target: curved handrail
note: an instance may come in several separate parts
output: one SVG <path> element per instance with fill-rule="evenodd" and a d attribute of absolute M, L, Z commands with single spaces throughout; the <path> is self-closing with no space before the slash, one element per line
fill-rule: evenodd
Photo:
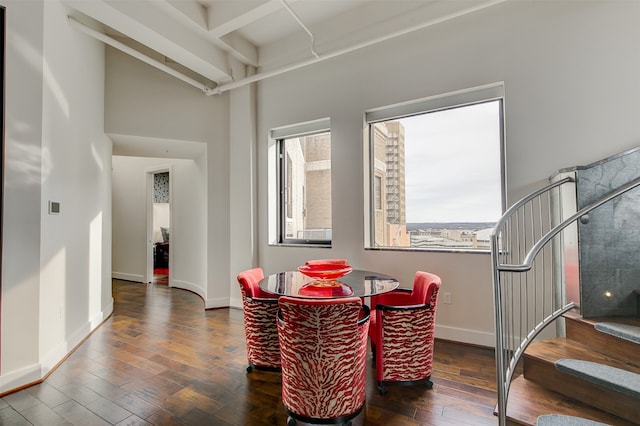
<path fill-rule="evenodd" d="M 630 190 L 640 185 L 640 177 L 621 187 L 595 202 L 581 209 L 571 216 L 550 230 L 543 236 L 538 241 L 529 251 L 525 257 L 521 265 L 507 265 L 509 264 L 498 265 L 498 269 L 502 271 L 523 272 L 530 270 L 534 259 L 543 246 L 547 243 L 561 231 L 576 220 L 600 206 Z"/>
<path fill-rule="evenodd" d="M 493 237 L 497 235 L 505 222 L 510 219 L 514 212 L 527 203 L 540 195 L 564 184 L 564 183 L 575 182 L 574 178 L 570 176 L 564 178 L 550 184 L 536 191 L 521 199 L 515 203 L 510 207 L 507 210 L 498 221 L 494 227 L 490 236 Z"/>

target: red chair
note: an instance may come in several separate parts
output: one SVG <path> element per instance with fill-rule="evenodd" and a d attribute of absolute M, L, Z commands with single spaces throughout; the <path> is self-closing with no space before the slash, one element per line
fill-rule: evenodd
<path fill-rule="evenodd" d="M 248 363 L 247 372 L 251 372 L 254 368 L 263 370 L 280 371 L 281 364 L 280 359 L 280 352 L 276 322 L 276 317 L 278 309 L 278 298 L 261 290 L 258 283 L 265 276 L 261 267 L 240 272 L 237 278 L 242 295 L 245 333 L 246 338 Z"/>
<path fill-rule="evenodd" d="M 399 289 L 371 298 L 371 322 L 369 332 L 376 369 L 376 377 L 380 393 L 385 393 L 387 385 L 394 384 L 401 385 L 426 384 L 428 388 L 432 387 L 431 377 L 432 371 L 435 325 L 437 297 L 441 282 L 440 276 L 418 270 L 414 278 L 413 290 Z"/>
<path fill-rule="evenodd" d="M 330 299 L 304 299 L 282 296 L 279 300 L 280 309 L 277 320 L 282 362 L 282 401 L 289 416 L 288 425 L 295 425 L 298 421 L 315 424 L 341 424 L 350 425 L 352 420 L 361 413 L 365 404 L 366 386 L 366 360 L 369 310 L 358 297 Z"/>

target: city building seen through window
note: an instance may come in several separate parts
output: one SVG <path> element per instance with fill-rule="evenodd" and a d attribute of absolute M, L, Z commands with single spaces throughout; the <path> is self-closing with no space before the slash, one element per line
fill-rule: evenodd
<path fill-rule="evenodd" d="M 369 159 L 368 173 L 369 193 L 365 200 L 370 214 L 365 225 L 367 239 L 366 248 L 386 249 L 463 250 L 490 252 L 490 233 L 504 210 L 504 139 L 503 110 L 504 88 L 501 82 L 477 88 L 372 110 L 365 113 L 368 132 L 366 151 Z M 278 217 L 277 235 L 279 244 L 311 244 L 332 245 L 331 136 L 328 118 L 271 130 L 277 155 Z"/>
<path fill-rule="evenodd" d="M 403 116 L 369 123 L 371 160 L 371 248 L 462 250 L 490 251 L 490 233 L 503 212 L 503 165 L 502 99 L 494 99 Z"/>
<path fill-rule="evenodd" d="M 329 131 L 284 138 L 277 140 L 280 166 L 280 243 L 330 244 L 332 228 L 331 207 L 331 136 Z"/>

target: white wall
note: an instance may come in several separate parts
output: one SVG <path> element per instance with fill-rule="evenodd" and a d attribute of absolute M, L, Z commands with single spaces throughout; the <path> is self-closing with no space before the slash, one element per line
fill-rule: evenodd
<path fill-rule="evenodd" d="M 185 262 L 191 262 L 202 254 L 206 260 L 204 277 L 184 277 L 177 275 L 188 265 L 174 264 L 176 286 L 179 281 L 205 286 L 205 307 L 227 306 L 229 297 L 229 216 L 229 109 L 228 96 L 206 96 L 200 91 L 140 61 L 114 49 L 106 47 L 106 66 L 105 129 L 107 133 L 182 141 L 201 142 L 206 144 L 206 156 L 196 160 L 200 180 L 193 181 L 194 188 L 180 193 L 176 190 L 176 195 L 203 192 L 205 194 L 198 201 L 203 203 L 203 226 L 198 228 L 198 237 L 206 238 L 201 246 L 185 258 Z M 181 213 L 173 210 L 173 219 L 178 221 Z M 114 241 L 114 253 L 123 247 Z M 181 244 L 176 230 L 176 240 L 172 239 L 172 244 Z M 188 211 L 183 214 L 189 217 L 200 212 Z M 200 273 L 199 269 L 185 273 Z M 121 272 L 116 267 L 114 258 L 114 271 Z M 114 198 L 118 192 L 114 187 Z"/>
<path fill-rule="evenodd" d="M 170 168 L 171 180 L 171 234 L 170 251 L 172 260 L 169 285 L 189 290 L 199 294 L 206 302 L 207 292 L 205 276 L 206 260 L 205 238 L 206 234 L 206 211 L 205 207 L 206 171 L 202 166 L 203 160 L 174 159 L 114 156 L 113 161 L 112 186 L 113 192 L 113 277 L 144 283 L 147 255 L 147 192 L 152 189 L 147 187 L 147 173 L 157 169 Z"/>
<path fill-rule="evenodd" d="M 242 307 L 241 295 L 236 277 L 241 271 L 259 266 L 257 240 L 257 216 L 266 212 L 258 212 L 256 199 L 257 175 L 255 128 L 256 117 L 255 106 L 255 88 L 251 86 L 247 86 L 233 90 L 230 95 L 230 174 L 229 209 L 231 213 L 229 227 L 230 243 L 229 247 L 230 267 L 229 273 L 230 291 L 229 306 Z"/>
<path fill-rule="evenodd" d="M 42 79 L 43 19 L 44 11 L 42 2 L 3 1 L 0 4 L 6 6 L 7 23 L 6 28 L 5 138 L 4 201 L 2 266 L 1 347 L 2 375 L 0 379 L 0 389 L 10 388 L 12 384 L 24 384 L 24 376 L 32 380 L 39 375 L 39 313 L 40 255 L 41 179 L 42 116 L 43 84 Z"/>
<path fill-rule="evenodd" d="M 147 185 L 146 176 L 148 168 L 166 166 L 169 162 L 163 159 L 149 159 L 132 157 L 112 156 L 112 274 L 114 278 L 138 282 L 145 282 L 147 255 Z"/>
<path fill-rule="evenodd" d="M 7 14 L 6 137 L 5 201 L 3 237 L 2 318 L 2 374 L 0 378 L 0 392 L 41 378 L 112 311 L 110 268 L 110 192 L 111 143 L 103 135 L 104 48 L 101 44 L 74 31 L 67 24 L 67 9 L 56 1 L 2 1 Z M 61 202 L 60 215 L 48 215 L 48 200 Z"/>
<path fill-rule="evenodd" d="M 276 247 L 268 245 L 266 213 L 258 215 L 259 259 L 266 273 L 294 268 L 308 258 L 347 257 L 356 268 L 377 270 L 398 277 L 404 287 L 410 287 L 415 270 L 426 270 L 441 275 L 444 291 L 451 292 L 453 304 L 438 304 L 437 337 L 493 346 L 493 311 L 490 260 L 489 254 L 417 252 L 410 253 L 364 250 L 363 175 L 366 166 L 363 157 L 363 112 L 368 109 L 501 81 L 505 84 L 506 98 L 507 184 L 509 205 L 543 182 L 558 169 L 588 163 L 631 148 L 640 143 L 639 99 L 640 95 L 640 30 L 636 17 L 640 15 L 640 3 L 619 1 L 577 2 L 568 1 L 540 2 L 507 2 L 451 22 L 443 23 L 334 59 L 263 81 L 258 85 L 258 212 L 268 209 L 267 164 L 268 132 L 271 128 L 330 116 L 332 127 L 333 242 L 332 249 Z"/>
<path fill-rule="evenodd" d="M 206 282 L 208 307 L 233 304 L 238 270 L 258 263 L 267 273 L 294 268 L 308 258 L 346 257 L 358 268 L 375 269 L 398 277 L 407 288 L 419 268 L 437 273 L 443 277 L 443 290 L 452 292 L 452 305 L 438 304 L 437 337 L 493 345 L 492 295 L 489 254 L 414 252 L 408 253 L 364 250 L 363 113 L 368 109 L 504 80 L 506 94 L 507 184 L 509 205 L 539 185 L 560 168 L 589 163 L 636 146 L 640 138 L 638 111 L 640 61 L 637 52 L 640 36 L 634 17 L 640 12 L 640 3 L 620 1 L 574 2 L 570 1 L 538 2 L 509 2 L 358 51 L 257 83 L 255 94 L 242 88 L 229 95 L 207 97 L 183 83 L 113 49 L 107 48 L 105 127 L 109 133 L 206 142 L 207 154 L 202 166 L 208 170 L 206 190 Z M 329 116 L 332 124 L 334 239 L 332 249 L 271 247 L 268 243 L 267 133 L 270 128 Z M 256 248 L 241 222 L 255 218 Z M 255 177 L 248 175 L 246 161 L 256 151 Z M 256 142 L 250 129 L 257 115 Z"/>
<path fill-rule="evenodd" d="M 215 293 L 211 295 L 206 276 L 207 264 L 208 260 L 206 243 L 207 227 L 207 205 L 206 201 L 207 181 L 206 154 L 194 160 L 183 160 L 174 164 L 173 171 L 173 181 L 171 246 L 170 250 L 173 250 L 173 261 L 171 275 L 172 281 L 171 285 L 193 291 L 201 295 L 204 300 L 204 308 L 212 306 L 211 298 L 216 299 Z"/>

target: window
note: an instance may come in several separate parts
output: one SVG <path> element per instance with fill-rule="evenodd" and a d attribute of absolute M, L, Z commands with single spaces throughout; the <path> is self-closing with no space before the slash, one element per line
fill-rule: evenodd
<path fill-rule="evenodd" d="M 369 248 L 490 251 L 489 233 L 503 212 L 503 86 L 500 84 L 367 112 L 366 119 L 369 127 L 370 191 Z"/>
<path fill-rule="evenodd" d="M 382 210 L 382 177 L 378 175 L 377 174 L 374 178 L 374 183 L 375 209 L 378 210 Z"/>
<path fill-rule="evenodd" d="M 330 244 L 332 228 L 331 179 L 331 133 L 327 130 L 328 120 L 309 123 L 305 126 L 299 127 L 272 131 L 272 136 L 276 136 L 276 148 L 278 155 L 278 217 L 278 242 L 288 244 Z"/>

